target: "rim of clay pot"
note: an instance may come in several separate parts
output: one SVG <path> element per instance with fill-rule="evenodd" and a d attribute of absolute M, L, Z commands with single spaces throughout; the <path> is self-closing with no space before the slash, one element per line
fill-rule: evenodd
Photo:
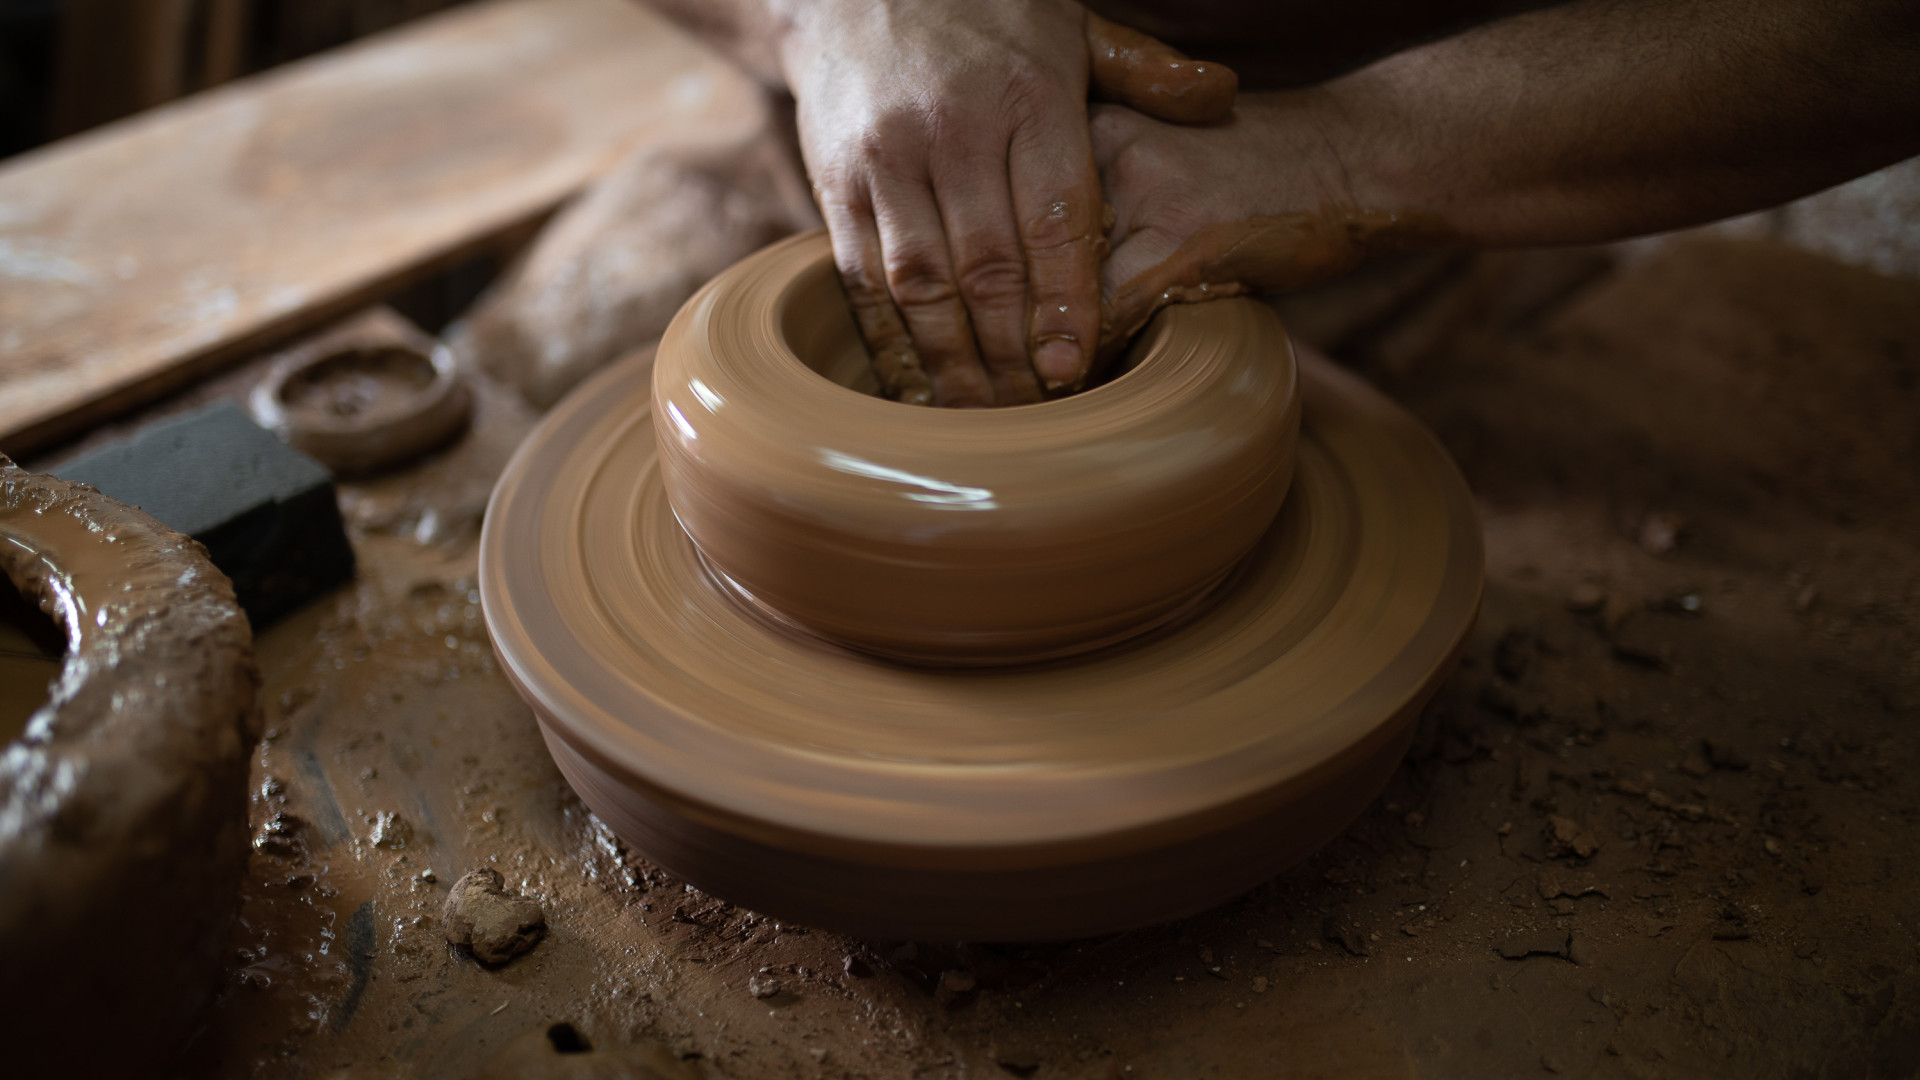
<path fill-rule="evenodd" d="M 867 356 L 846 306 L 824 232 L 815 231 L 763 249 L 713 280 L 685 305 L 662 339 L 653 381 L 663 477 L 677 517 L 717 577 L 763 613 L 806 631 L 882 656 L 933 665 L 985 665 L 1055 659 L 1109 645 L 1182 615 L 1219 584 L 1274 519 L 1291 479 L 1300 417 L 1296 363 L 1278 317 L 1265 305 L 1243 299 L 1165 312 L 1135 346 L 1127 374 L 1081 394 L 1038 404 L 978 410 L 933 409 L 891 402 L 859 391 L 872 383 Z"/>
<path fill-rule="evenodd" d="M 0 941 L 10 960 L 2 983 L 32 987 L 26 1014 L 10 1017 L 36 1031 L 95 1030 L 103 1017 L 127 1037 L 128 1053 L 145 1053 L 185 1036 L 191 1014 L 212 989 L 227 953 L 228 933 L 246 857 L 246 785 L 249 751 L 258 733 L 251 633 L 226 577 L 212 565 L 200 544 L 88 486 L 25 472 L 0 455 L 0 588 L 16 588 L 51 617 L 68 644 L 59 674 L 23 732 L 0 751 Z M 74 1052 L 65 1038 L 39 1039 L 65 1062 Z M 95 948 L 103 926 L 116 927 L 108 953 Z"/>

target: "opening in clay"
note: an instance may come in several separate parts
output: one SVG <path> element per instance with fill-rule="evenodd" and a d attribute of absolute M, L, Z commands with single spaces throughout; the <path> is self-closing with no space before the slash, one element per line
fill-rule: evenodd
<path fill-rule="evenodd" d="M 31 715 L 48 701 L 51 683 L 57 678 L 66 652 L 64 636 L 52 619 L 19 593 L 13 583 L 0 576 L 0 746 L 13 741 L 22 734 Z"/>
<path fill-rule="evenodd" d="M 798 359 L 808 368 L 835 383 L 870 397 L 884 397 L 868 351 L 859 333 L 842 286 L 832 262 L 823 260 L 799 272 L 783 296 L 779 314 L 782 334 Z M 1152 335 L 1142 331 L 1108 368 L 1078 393 L 1084 393 L 1119 380 L 1134 371 L 1143 355 L 1140 345 Z M 1050 403 L 1040 402 L 1033 405 L 1009 407 L 1033 407 Z"/>
<path fill-rule="evenodd" d="M 281 403 L 285 409 L 341 420 L 368 418 L 384 408 L 392 412 L 434 383 L 435 372 L 431 359 L 418 351 L 398 346 L 352 348 L 324 358 L 289 378 L 280 391 Z"/>
<path fill-rule="evenodd" d="M 547 1038 L 557 1054 L 576 1054 L 590 1052 L 592 1048 L 588 1040 L 569 1023 L 563 1022 L 552 1025 L 547 1032 Z"/>
<path fill-rule="evenodd" d="M 860 336 L 832 262 L 823 260 L 808 267 L 797 276 L 782 299 L 780 315 L 782 335 L 795 354 L 807 367 L 831 381 L 868 396 L 881 397 L 881 389 L 872 367 L 871 356 Z"/>

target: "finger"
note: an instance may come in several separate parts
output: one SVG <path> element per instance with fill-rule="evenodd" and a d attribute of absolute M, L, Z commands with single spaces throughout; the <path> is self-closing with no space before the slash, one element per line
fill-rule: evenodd
<path fill-rule="evenodd" d="M 993 392 L 975 344 L 971 320 L 962 301 L 943 224 L 932 191 L 921 181 L 876 181 L 874 197 L 875 218 L 884 261 L 887 288 L 912 337 L 913 346 L 932 385 L 934 405 L 950 407 L 993 405 Z"/>
<path fill-rule="evenodd" d="M 1126 105 L 1164 121 L 1187 124 L 1214 123 L 1228 118 L 1237 92 L 1237 74 L 1219 63 L 1194 61 L 1152 37 L 1087 12 L 1086 32 L 1092 85 L 1099 96 Z"/>
<path fill-rule="evenodd" d="M 1102 345 L 1109 347 L 1127 340 L 1140 330 L 1157 310 L 1204 285 L 1209 256 L 1216 252 L 1190 249 L 1183 251 L 1180 239 L 1166 230 L 1149 227 L 1133 233 L 1116 246 L 1102 273 L 1106 318 L 1102 328 Z M 1221 289 L 1220 295 L 1231 294 Z"/>
<path fill-rule="evenodd" d="M 1027 342 L 1033 368 L 1048 393 L 1072 392 L 1085 383 L 1099 331 L 1099 268 L 1106 251 L 1104 232 L 1105 209 L 1085 124 L 1072 114 L 1039 118 L 1015 131 L 1009 154 L 1009 177 L 1027 265 L 1030 302 Z"/>
<path fill-rule="evenodd" d="M 1162 180 L 1154 162 L 1141 163 L 1135 144 L 1151 129 L 1160 125 L 1128 107 L 1100 104 L 1089 108 L 1089 136 L 1095 163 L 1105 196 L 1111 200 L 1106 227 L 1109 241 L 1115 248 L 1140 226 L 1140 208 L 1161 194 Z"/>
<path fill-rule="evenodd" d="M 887 397 L 909 404 L 932 405 L 932 386 L 922 366 L 904 322 L 887 289 L 881 245 L 869 201 L 864 192 L 822 191 L 818 203 L 828 228 L 836 264 L 857 325 L 871 355 L 875 373 Z"/>
<path fill-rule="evenodd" d="M 1125 337 L 1137 331 L 1157 309 L 1171 303 L 1193 302 L 1248 292 L 1281 292 L 1316 284 L 1358 265 L 1366 257 L 1364 246 L 1356 241 L 1353 221 L 1338 212 L 1290 212 L 1206 225 L 1180 241 L 1164 230 L 1151 227 L 1139 231 L 1121 244 L 1107 266 L 1110 295 L 1110 336 Z"/>
<path fill-rule="evenodd" d="M 954 274 L 973 328 L 974 337 L 997 405 L 1042 401 L 1042 393 L 1029 356 L 1026 333 L 1028 301 L 1027 269 L 1007 181 L 1006 146 L 1003 141 L 993 150 L 981 148 L 953 159 L 972 172 L 968 177 L 935 174 L 935 188 L 953 259 Z"/>

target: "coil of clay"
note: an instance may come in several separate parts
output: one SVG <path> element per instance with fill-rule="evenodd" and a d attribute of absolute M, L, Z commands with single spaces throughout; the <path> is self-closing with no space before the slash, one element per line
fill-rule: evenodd
<path fill-rule="evenodd" d="M 246 856 L 248 754 L 257 736 L 253 701 L 258 683 L 248 626 L 229 585 L 196 542 L 87 486 L 27 473 L 0 456 L 0 572 L 52 617 L 67 639 L 67 656 L 47 702 L 0 759 L 0 999 L 10 1030 L 33 1035 L 9 1043 L 7 1059 L 18 1075 L 75 1075 L 136 1061 L 148 1069 L 181 1039 L 222 971 Z"/>
<path fill-rule="evenodd" d="M 1083 652 L 1138 633 L 1191 607 L 1240 560 L 1273 521 L 1291 481 L 1300 414 L 1291 346 L 1271 309 L 1247 299 L 1171 311 L 1135 346 L 1133 370 L 1115 382 L 1060 401 L 987 410 L 927 410 L 854 393 L 868 366 L 834 271 L 826 233 L 817 231 L 768 247 L 717 278 L 686 304 L 661 341 L 653 384 L 662 475 L 675 514 L 711 567 L 761 607 L 809 632 L 883 655 L 939 665 L 1035 661 Z"/>

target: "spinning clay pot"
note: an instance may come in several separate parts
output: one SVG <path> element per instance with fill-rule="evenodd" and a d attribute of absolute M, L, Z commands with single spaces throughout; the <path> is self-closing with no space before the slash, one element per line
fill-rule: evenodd
<path fill-rule="evenodd" d="M 1169 311 L 1134 348 L 1135 370 L 1113 383 L 1058 401 L 999 409 L 955 410 L 907 407 L 848 389 L 869 384 L 868 363 L 834 271 L 825 234 L 817 231 L 767 248 L 711 282 L 684 307 L 661 342 L 652 381 L 660 466 L 673 511 L 710 566 L 747 601 L 802 630 L 882 655 L 930 664 L 1006 663 L 1060 657 L 1121 640 L 1190 609 L 1218 584 L 1273 522 L 1292 479 L 1299 420 L 1296 368 L 1288 341 L 1272 309 L 1248 299 Z"/>

